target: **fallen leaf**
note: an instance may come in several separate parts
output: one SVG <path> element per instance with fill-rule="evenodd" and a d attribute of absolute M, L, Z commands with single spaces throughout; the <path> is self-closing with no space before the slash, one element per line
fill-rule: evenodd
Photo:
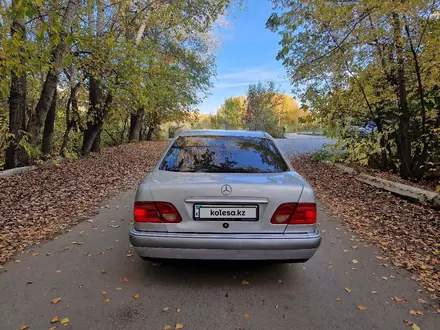
<path fill-rule="evenodd" d="M 348 250 L 346 249 L 344 249 L 344 252 L 348 252 Z"/>
<path fill-rule="evenodd" d="M 165 327 L 162 329 L 167 330 L 171 329 L 171 326 L 167 324 L 163 326 Z"/>
<path fill-rule="evenodd" d="M 139 299 L 140 298 L 140 294 L 138 293 L 134 295 L 133 298 L 135 299 Z"/>
<path fill-rule="evenodd" d="M 249 283 L 249 281 L 245 280 L 244 280 L 240 283 L 243 285 L 248 285 Z"/>
<path fill-rule="evenodd" d="M 115 228 L 117 228 L 121 226 L 119 225 L 113 225 L 109 224 L 108 227 Z"/>
<path fill-rule="evenodd" d="M 65 247 L 59 252 L 67 252 L 65 251 L 69 250 L 69 247 Z"/>
<path fill-rule="evenodd" d="M 355 264 L 359 263 L 358 262 L 358 260 L 354 259 L 351 261 Z"/>
<path fill-rule="evenodd" d="M 168 311 L 169 309 L 169 307 L 165 307 L 164 306 L 163 311 Z"/>
<path fill-rule="evenodd" d="M 105 249 L 110 250 L 112 249 L 112 247 L 108 247 Z"/>
<path fill-rule="evenodd" d="M 107 273 L 103 268 L 100 272 L 103 274 L 107 274 Z"/>
<path fill-rule="evenodd" d="M 422 304 L 426 304 L 427 302 L 421 298 L 418 298 L 418 302 Z"/>
<path fill-rule="evenodd" d="M 404 320 L 405 325 L 410 326 L 412 326 L 414 323 L 413 322 L 408 320 Z"/>
<path fill-rule="evenodd" d="M 54 318 L 49 322 L 54 323 L 61 321 L 59 320 L 61 319 L 57 316 L 54 316 L 56 317 L 52 317 Z"/>
<path fill-rule="evenodd" d="M 56 270 L 56 273 L 61 273 L 63 271 L 61 270 Z"/>
<path fill-rule="evenodd" d="M 27 284 L 33 284 L 33 282 L 34 281 L 30 280 L 25 283 Z"/>
<path fill-rule="evenodd" d="M 364 306 L 360 305 L 359 304 L 358 309 L 362 311 L 368 309 Z"/>
<path fill-rule="evenodd" d="M 359 247 L 357 245 L 353 245 L 351 246 L 353 249 L 357 249 Z"/>
<path fill-rule="evenodd" d="M 387 278 L 389 277 L 382 276 L 381 278 L 385 280 L 389 279 Z"/>
<path fill-rule="evenodd" d="M 352 291 L 350 288 L 345 288 L 345 291 L 349 293 Z"/>
<path fill-rule="evenodd" d="M 48 329 L 50 330 L 56 330 L 57 327 L 55 326 L 50 328 Z"/>
<path fill-rule="evenodd" d="M 21 261 L 22 260 L 19 259 L 15 260 L 15 263 L 20 263 Z"/>
<path fill-rule="evenodd" d="M 79 234 L 79 236 L 83 236 L 84 235 L 84 231 L 80 231 Z"/>
<path fill-rule="evenodd" d="M 62 298 L 60 297 L 56 298 L 55 298 L 50 301 L 52 304 L 56 304 L 61 301 Z"/>
<path fill-rule="evenodd" d="M 180 323 L 176 323 L 175 329 L 183 329 L 184 327 L 184 325 Z"/>
<path fill-rule="evenodd" d="M 61 319 L 60 323 L 64 325 L 65 326 L 67 326 L 69 323 L 70 322 L 68 318 L 64 318 L 62 319 Z"/>
<path fill-rule="evenodd" d="M 22 325 L 20 328 L 20 330 L 25 330 L 29 328 L 30 327 L 26 325 Z"/>
<path fill-rule="evenodd" d="M 95 221 L 92 219 L 88 219 L 87 222 L 92 223 Z"/>
<path fill-rule="evenodd" d="M 117 287 L 116 290 L 117 291 L 121 291 L 123 289 L 121 287 Z"/>
<path fill-rule="evenodd" d="M 394 301 L 399 302 L 405 301 L 405 299 L 400 298 L 396 296 L 392 298 Z"/>
<path fill-rule="evenodd" d="M 413 323 L 411 326 L 413 330 L 420 330 L 420 328 L 421 327 L 417 326 L 417 324 Z"/>
<path fill-rule="evenodd" d="M 105 303 L 109 303 L 110 302 L 110 298 L 106 298 L 104 301 Z"/>
<path fill-rule="evenodd" d="M 90 257 L 93 255 L 90 253 L 86 253 L 87 256 Z"/>
<path fill-rule="evenodd" d="M 37 253 L 32 253 L 32 257 L 33 256 L 36 257 L 34 256 L 39 256 L 40 253 L 36 252 Z"/>
<path fill-rule="evenodd" d="M 412 315 L 422 315 L 423 317 L 424 313 L 421 311 L 410 310 L 409 313 Z"/>
<path fill-rule="evenodd" d="M 108 293 L 106 291 L 102 291 L 103 296 L 104 295 Z"/>
<path fill-rule="evenodd" d="M 341 301 L 341 298 L 337 298 L 334 300 L 338 301 Z"/>
<path fill-rule="evenodd" d="M 132 251 L 131 253 L 130 251 L 127 255 L 127 257 L 132 257 L 133 255 Z"/>
<path fill-rule="evenodd" d="M 371 291 L 371 294 L 377 294 L 377 291 Z"/>
<path fill-rule="evenodd" d="M 440 308 L 436 308 L 437 313 L 440 313 Z"/>
<path fill-rule="evenodd" d="M 244 318 L 246 319 L 249 318 L 249 314 L 245 313 L 247 314 L 244 314 Z"/>
<path fill-rule="evenodd" d="M 128 282 L 128 278 L 124 278 L 123 281 L 123 282 L 127 283 Z"/>
<path fill-rule="evenodd" d="M 277 305 L 275 305 L 275 309 L 278 309 L 279 306 Z"/>
<path fill-rule="evenodd" d="M 180 308 L 177 308 L 176 311 L 177 312 L 179 313 L 181 310 Z"/>

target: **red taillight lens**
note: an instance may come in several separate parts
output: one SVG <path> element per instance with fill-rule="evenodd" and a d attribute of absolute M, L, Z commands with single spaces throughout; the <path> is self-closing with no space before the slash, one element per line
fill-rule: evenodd
<path fill-rule="evenodd" d="M 272 217 L 271 222 L 273 224 L 315 224 L 317 215 L 316 208 L 316 204 L 310 203 L 297 203 L 299 204 L 291 203 L 286 203 L 280 205 Z"/>
<path fill-rule="evenodd" d="M 273 215 L 271 221 L 272 224 L 287 224 L 295 208 L 296 204 L 292 203 L 287 203 L 285 204 L 281 204 Z"/>
<path fill-rule="evenodd" d="M 171 203 L 161 202 L 135 202 L 134 209 L 134 219 L 136 222 L 159 223 L 165 222 L 166 223 L 177 223 L 181 221 L 181 217 L 176 208 Z"/>
<path fill-rule="evenodd" d="M 135 202 L 134 209 L 134 219 L 137 223 L 138 222 L 161 223 L 162 221 L 159 214 L 155 204 L 154 202 Z"/>
<path fill-rule="evenodd" d="M 164 222 L 167 223 L 177 223 L 181 221 L 181 217 L 179 213 L 173 204 L 164 202 L 157 202 L 156 204 Z"/>
<path fill-rule="evenodd" d="M 299 203 L 296 207 L 292 216 L 290 219 L 289 224 L 315 224 L 317 219 L 317 215 L 316 204 L 312 203 Z"/>

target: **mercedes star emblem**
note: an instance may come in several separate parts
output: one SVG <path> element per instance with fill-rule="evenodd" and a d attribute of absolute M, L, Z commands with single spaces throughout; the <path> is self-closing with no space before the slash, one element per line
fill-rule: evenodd
<path fill-rule="evenodd" d="M 224 195 L 229 195 L 232 191 L 232 189 L 230 185 L 226 184 L 222 186 L 221 189 L 221 193 Z"/>

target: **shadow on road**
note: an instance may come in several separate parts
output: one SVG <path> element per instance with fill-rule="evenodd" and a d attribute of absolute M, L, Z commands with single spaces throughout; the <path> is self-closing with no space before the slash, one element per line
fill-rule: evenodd
<path fill-rule="evenodd" d="M 157 281 L 168 286 L 182 286 L 199 287 L 205 285 L 223 287 L 241 285 L 245 286 L 251 283 L 253 286 L 257 285 L 280 284 L 288 281 L 290 285 L 295 285 L 296 279 L 302 276 L 292 276 L 292 272 L 295 273 L 301 269 L 303 264 L 289 264 L 272 262 L 232 261 L 194 261 L 172 260 L 173 261 L 150 262 L 152 261 L 144 262 L 143 268 L 144 277 L 153 282 Z"/>

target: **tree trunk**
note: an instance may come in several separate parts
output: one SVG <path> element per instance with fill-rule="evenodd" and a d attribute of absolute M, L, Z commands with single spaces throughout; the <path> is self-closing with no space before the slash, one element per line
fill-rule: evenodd
<path fill-rule="evenodd" d="M 91 151 L 100 151 L 100 135 L 104 121 L 108 115 L 109 108 L 112 102 L 112 96 L 110 92 L 103 102 L 103 93 L 102 88 L 99 83 L 95 78 L 91 77 L 89 80 L 89 93 L 90 107 L 88 113 L 87 127 L 84 133 L 82 149 L 82 154 L 87 155 Z"/>
<path fill-rule="evenodd" d="M 404 179 L 410 178 L 412 174 L 411 171 L 411 142 L 409 134 L 410 119 L 410 115 L 407 102 L 407 97 L 405 73 L 403 50 L 402 35 L 400 17 L 394 12 L 392 16 L 393 20 L 393 30 L 395 42 L 397 62 L 397 75 L 399 98 L 399 106 L 400 110 L 398 136 L 397 145 L 400 162 L 400 169 L 399 167 L 400 176 Z"/>
<path fill-rule="evenodd" d="M 13 135 L 6 150 L 4 169 L 9 169 L 27 165 L 27 154 L 23 147 L 19 146 L 19 143 L 22 137 L 22 132 L 25 128 L 26 86 L 26 73 L 22 73 L 18 75 L 13 71 L 11 74 L 11 80 L 9 102 L 9 133 Z M 17 19 L 13 21 L 11 28 L 11 34 L 13 39 L 17 34 L 23 41 L 25 37 L 25 28 L 20 20 Z M 24 57 L 20 57 L 21 66 L 25 67 L 25 62 Z M 16 6 L 15 2 L 13 1 L 12 6 Z"/>
<path fill-rule="evenodd" d="M 60 156 L 65 157 L 64 151 L 69 141 L 69 134 L 71 129 L 78 126 L 75 116 L 77 115 L 78 109 L 77 97 L 81 86 L 80 81 L 76 85 L 71 88 L 70 96 L 67 102 L 66 109 L 66 130 L 63 137 L 63 142 L 60 151 Z M 71 85 L 72 86 L 72 82 Z"/>
<path fill-rule="evenodd" d="M 57 77 L 62 67 L 62 64 L 67 46 L 66 38 L 70 32 L 72 27 L 74 18 L 77 11 L 80 0 L 69 0 L 66 8 L 61 26 L 61 30 L 58 37 L 59 37 L 59 42 L 52 51 L 51 66 L 47 74 L 40 97 L 35 110 L 32 114 L 29 122 L 28 129 L 31 144 L 34 148 L 38 147 L 40 140 L 40 133 L 52 102 L 57 84 Z"/>
<path fill-rule="evenodd" d="M 53 148 L 52 142 L 53 138 L 55 118 L 56 116 L 57 93 L 56 89 L 55 88 L 55 92 L 53 97 L 51 106 L 45 120 L 44 127 L 42 144 L 42 148 L 41 150 L 43 154 L 44 155 L 48 155 L 52 154 Z"/>
<path fill-rule="evenodd" d="M 143 108 L 139 108 L 136 113 L 131 113 L 130 118 L 130 127 L 129 142 L 138 141 L 140 137 L 141 125 L 143 117 Z"/>

